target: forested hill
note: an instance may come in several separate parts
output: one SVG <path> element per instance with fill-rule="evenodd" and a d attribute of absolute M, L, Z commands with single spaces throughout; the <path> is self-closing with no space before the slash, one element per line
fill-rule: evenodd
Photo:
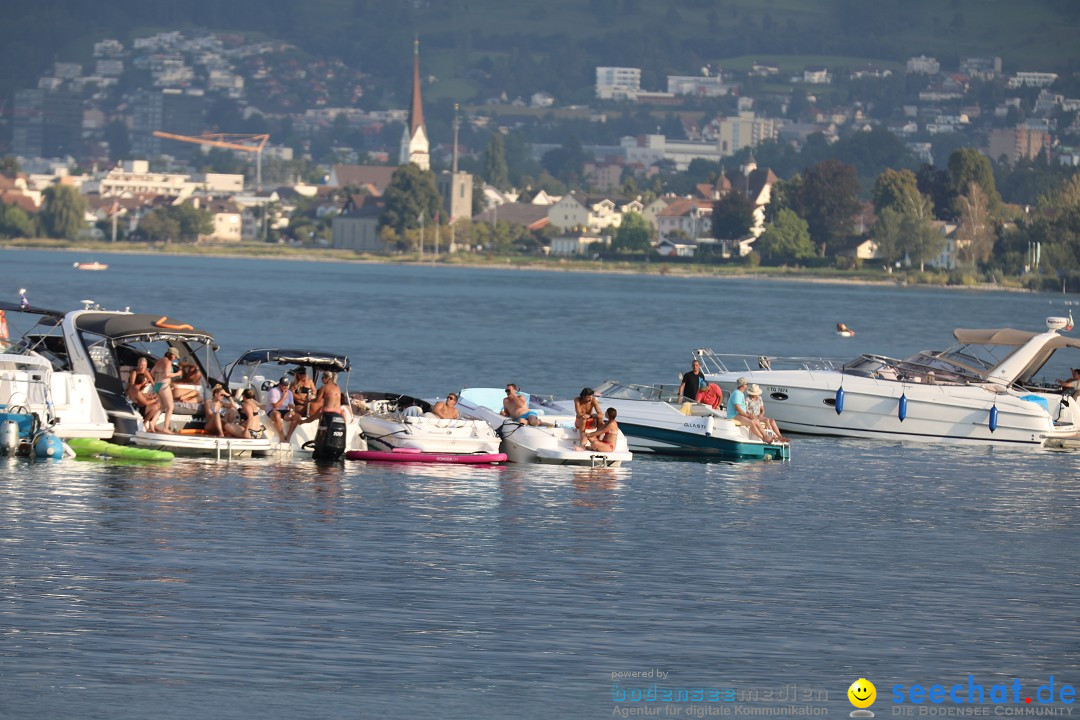
<path fill-rule="evenodd" d="M 261 35 L 291 42 L 312 55 L 336 57 L 394 87 L 400 87 L 410 68 L 401 59 L 415 33 L 421 36 L 425 50 L 425 69 L 445 79 L 461 78 L 458 93 L 505 92 L 513 97 L 545 89 L 564 101 L 589 99 L 597 65 L 620 65 L 644 68 L 643 86 L 661 90 L 665 74 L 694 74 L 707 63 L 722 67 L 725 59 L 757 54 L 849 57 L 854 62 L 876 60 L 900 61 L 923 53 L 937 57 L 945 68 L 968 55 L 1001 55 L 1007 70 L 1069 71 L 1080 68 L 1074 37 L 1080 25 L 1080 4 L 1074 0 L 660 0 L 550 0 L 544 4 L 496 0 L 188 0 L 179 3 L 156 0 L 41 0 L 6 4 L 0 28 L 0 97 L 9 98 L 14 88 L 34 86 L 37 77 L 56 60 L 89 62 L 92 42 L 111 36 L 128 44 L 132 38 L 159 30 L 196 28 Z"/>

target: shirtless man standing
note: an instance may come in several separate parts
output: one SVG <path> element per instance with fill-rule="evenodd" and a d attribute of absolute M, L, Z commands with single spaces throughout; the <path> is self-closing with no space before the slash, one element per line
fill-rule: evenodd
<path fill-rule="evenodd" d="M 447 397 L 445 402 L 441 401 L 436 403 L 433 407 L 431 412 L 438 417 L 444 419 L 459 419 L 459 413 L 456 407 L 457 397 L 456 393 L 448 393 Z"/>
<path fill-rule="evenodd" d="M 340 387 L 336 383 L 336 373 L 329 371 L 324 371 L 321 376 L 322 384 L 310 405 L 311 414 L 302 421 L 306 423 L 318 418 L 325 413 L 342 414 Z"/>
<path fill-rule="evenodd" d="M 172 434 L 170 427 L 174 404 L 171 386 L 171 380 L 182 375 L 181 371 L 173 369 L 173 363 L 179 356 L 179 351 L 170 346 L 165 353 L 154 365 L 151 371 L 151 375 L 154 381 L 152 392 L 156 393 L 159 399 L 160 405 L 164 410 L 165 416 L 162 429 L 159 431 L 153 426 L 149 428 L 149 432 L 161 432 L 167 434 Z"/>
<path fill-rule="evenodd" d="M 536 412 L 529 409 L 527 399 L 523 396 L 518 394 L 516 385 L 511 383 L 506 386 L 506 392 L 507 396 L 503 401 L 503 410 L 502 414 L 520 423 L 535 426 L 540 425 L 538 414 Z"/>

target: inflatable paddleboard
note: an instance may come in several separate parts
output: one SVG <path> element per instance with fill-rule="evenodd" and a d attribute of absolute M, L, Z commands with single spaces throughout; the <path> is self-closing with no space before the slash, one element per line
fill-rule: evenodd
<path fill-rule="evenodd" d="M 472 453 L 468 454 L 452 453 L 432 453 L 424 452 L 413 449 L 401 449 L 393 451 L 386 451 L 360 450 L 346 452 L 345 457 L 350 460 L 380 461 L 387 462 L 434 463 L 469 464 L 485 464 L 502 463 L 507 461 L 507 455 L 503 453 Z"/>

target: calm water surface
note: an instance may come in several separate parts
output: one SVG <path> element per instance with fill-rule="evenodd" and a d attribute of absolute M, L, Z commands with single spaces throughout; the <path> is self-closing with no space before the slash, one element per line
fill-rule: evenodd
<path fill-rule="evenodd" d="M 791 463 L 713 464 L 643 458 L 622 469 L 393 467 L 355 463 L 323 470 L 304 463 L 177 461 L 166 467 L 71 461 L 50 465 L 0 460 L 0 718 L 282 717 L 585 718 L 612 716 L 612 673 L 662 669 L 671 687 L 777 688 L 792 684 L 827 692 L 830 716 L 845 717 L 847 685 L 862 675 L 878 685 L 878 716 L 889 713 L 891 685 L 981 682 L 1080 683 L 1079 573 L 1080 455 L 1066 453 L 943 448 L 800 437 Z M 74 272 L 76 254 L 0 251 L 0 297 L 13 301 L 24 286 L 34 304 L 68 310 L 85 297 L 107 306 L 166 314 L 216 333 L 224 362 L 253 346 L 313 345 L 353 356 L 353 386 L 437 395 L 467 385 L 521 384 L 527 389 L 566 395 L 606 378 L 672 382 L 694 346 L 734 352 L 841 356 L 864 352 L 900 355 L 946 344 L 954 327 L 1040 327 L 1045 316 L 1067 311 L 1060 296 L 439 268 L 102 255 L 107 273 Z M 839 319 L 859 331 L 855 340 L 839 340 L 831 331 Z"/>

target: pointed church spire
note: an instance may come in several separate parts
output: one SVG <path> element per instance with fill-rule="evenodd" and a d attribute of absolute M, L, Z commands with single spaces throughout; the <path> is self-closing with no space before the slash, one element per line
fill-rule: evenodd
<path fill-rule="evenodd" d="M 409 129 L 410 135 L 414 137 L 418 128 L 423 127 L 424 123 L 421 98 L 421 91 L 419 57 L 419 40 L 417 35 L 414 39 L 414 66 L 412 96 L 410 110 L 410 125 Z"/>
<path fill-rule="evenodd" d="M 414 63 L 412 96 L 409 112 L 409 123 L 403 134 L 400 160 L 402 164 L 412 162 L 425 171 L 430 169 L 429 144 L 424 123 L 422 107 L 419 61 L 419 40 L 417 35 L 414 40 Z"/>

